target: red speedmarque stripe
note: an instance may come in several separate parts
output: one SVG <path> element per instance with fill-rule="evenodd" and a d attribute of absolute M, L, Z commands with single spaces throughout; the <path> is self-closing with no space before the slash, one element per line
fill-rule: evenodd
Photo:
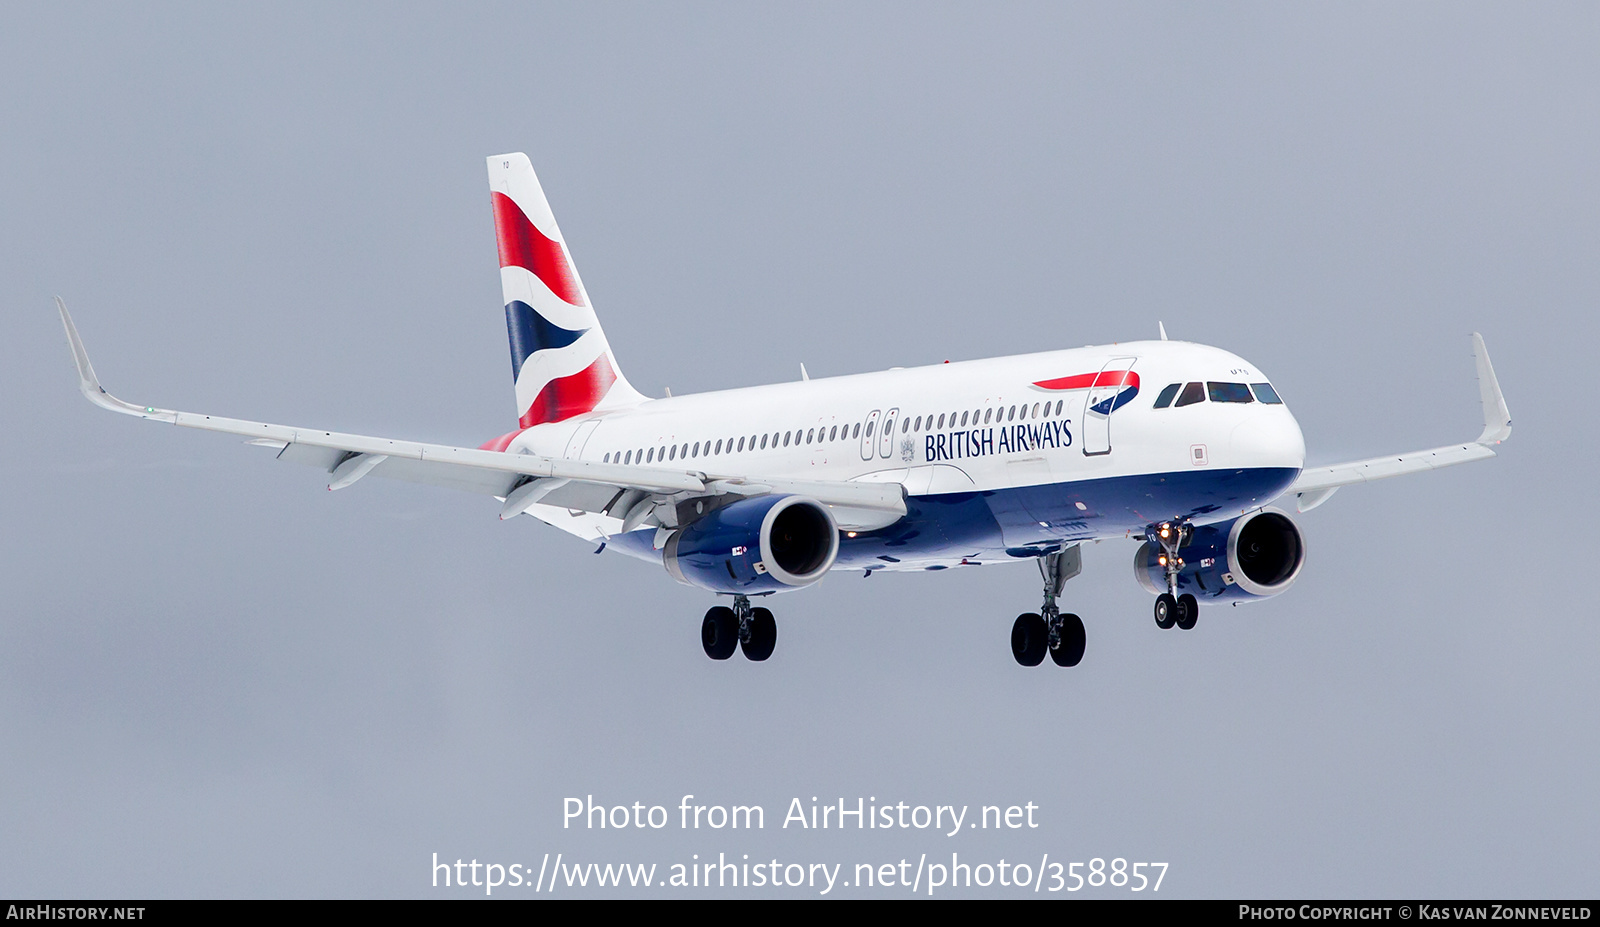
<path fill-rule="evenodd" d="M 575 274 L 567 260 L 560 243 L 546 237 L 538 230 L 514 201 L 502 193 L 495 191 L 492 195 L 501 267 L 520 266 L 535 274 L 556 296 L 571 305 L 582 306 L 584 302 Z"/>
<path fill-rule="evenodd" d="M 551 380 L 540 391 L 520 421 L 522 427 L 527 428 L 544 423 L 561 421 L 593 410 L 616 380 L 617 376 L 606 356 L 602 355 L 588 367 L 576 374 Z"/>
<path fill-rule="evenodd" d="M 509 445 L 524 429 L 519 429 L 505 434 L 482 444 L 478 449 L 499 452 L 504 452 Z"/>
<path fill-rule="evenodd" d="M 1049 390 L 1068 390 L 1089 388 L 1093 386 L 1111 386 L 1124 385 L 1137 387 L 1140 381 L 1137 373 L 1130 370 L 1104 371 L 1097 374 L 1088 373 L 1035 382 L 1032 385 Z"/>

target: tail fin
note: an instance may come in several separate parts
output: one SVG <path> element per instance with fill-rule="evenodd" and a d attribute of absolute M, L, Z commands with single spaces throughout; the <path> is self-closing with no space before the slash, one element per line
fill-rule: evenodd
<path fill-rule="evenodd" d="M 623 377 L 591 305 L 527 155 L 515 152 L 487 158 L 520 426 L 525 428 L 562 420 L 600 409 L 627 407 L 646 400 Z"/>

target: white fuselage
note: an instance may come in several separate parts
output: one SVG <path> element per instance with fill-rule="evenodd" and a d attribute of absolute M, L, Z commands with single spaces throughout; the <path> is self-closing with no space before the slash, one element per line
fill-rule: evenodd
<path fill-rule="evenodd" d="M 804 480 L 901 482 L 911 502 L 983 497 L 997 518 L 993 526 L 975 525 L 970 507 L 952 516 L 964 526 L 948 531 L 931 508 L 924 516 L 942 537 L 901 545 L 904 556 L 873 565 L 877 569 L 907 569 L 993 558 L 993 552 L 1030 544 L 1117 536 L 1163 519 L 1224 520 L 1271 502 L 1304 466 L 1304 442 L 1297 422 L 1283 403 L 1203 401 L 1159 410 L 1151 407 L 1165 386 L 1192 382 L 1263 383 L 1267 378 L 1243 359 L 1220 349 L 1184 342 L 1146 341 L 792 382 L 647 401 L 628 409 L 597 413 L 523 430 L 507 447 L 508 452 L 703 471 L 709 477 L 737 478 L 750 473 Z M 613 537 L 622 527 L 620 520 L 540 505 L 531 510 L 540 519 L 588 538 Z M 1093 411 L 1119 388 L 1094 388 L 1094 374 L 1113 369 L 1137 373 L 1135 395 L 1105 415 Z M 1243 495 L 1215 491 L 1230 475 L 1271 473 Z M 1146 481 L 1170 482 L 1186 486 L 1170 498 L 1144 491 Z M 861 568 L 862 556 L 841 557 L 840 568 Z M 1100 497 L 1066 499 L 1096 486 Z"/>

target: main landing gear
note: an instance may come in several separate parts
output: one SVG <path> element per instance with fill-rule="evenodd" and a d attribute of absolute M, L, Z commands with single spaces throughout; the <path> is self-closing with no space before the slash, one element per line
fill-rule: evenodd
<path fill-rule="evenodd" d="M 1081 572 L 1081 556 L 1078 546 L 1038 558 L 1038 564 L 1044 583 L 1044 602 L 1040 613 L 1024 613 L 1014 621 L 1011 639 L 1013 655 L 1022 666 L 1039 666 L 1047 652 L 1057 665 L 1065 667 L 1076 666 L 1082 659 L 1086 644 L 1085 628 L 1081 619 L 1075 614 L 1061 614 L 1055 602 L 1067 580 Z"/>
<path fill-rule="evenodd" d="M 1191 594 L 1177 595 L 1177 580 L 1184 563 L 1177 551 L 1192 538 L 1193 528 L 1186 524 L 1161 523 L 1148 533 L 1163 549 L 1157 560 L 1164 570 L 1168 592 L 1158 595 L 1154 607 L 1154 620 L 1159 629 L 1170 629 L 1175 625 L 1182 630 L 1191 630 L 1196 626 L 1198 615 L 1198 600 Z"/>
<path fill-rule="evenodd" d="M 768 659 L 775 648 L 777 633 L 775 619 L 771 611 L 765 608 L 751 606 L 747 596 L 735 595 L 733 607 L 717 606 L 707 611 L 702 623 L 702 643 L 707 656 L 715 660 L 727 660 L 736 648 L 742 650 L 747 659 L 759 662 Z"/>

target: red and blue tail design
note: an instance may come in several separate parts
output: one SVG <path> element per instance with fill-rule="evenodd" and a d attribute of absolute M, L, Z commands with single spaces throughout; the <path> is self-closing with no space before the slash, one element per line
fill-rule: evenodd
<path fill-rule="evenodd" d="M 487 159 L 520 427 L 560 421 L 599 409 L 628 406 L 645 400 L 623 377 L 598 322 L 531 164 L 524 153 L 496 155 Z"/>

